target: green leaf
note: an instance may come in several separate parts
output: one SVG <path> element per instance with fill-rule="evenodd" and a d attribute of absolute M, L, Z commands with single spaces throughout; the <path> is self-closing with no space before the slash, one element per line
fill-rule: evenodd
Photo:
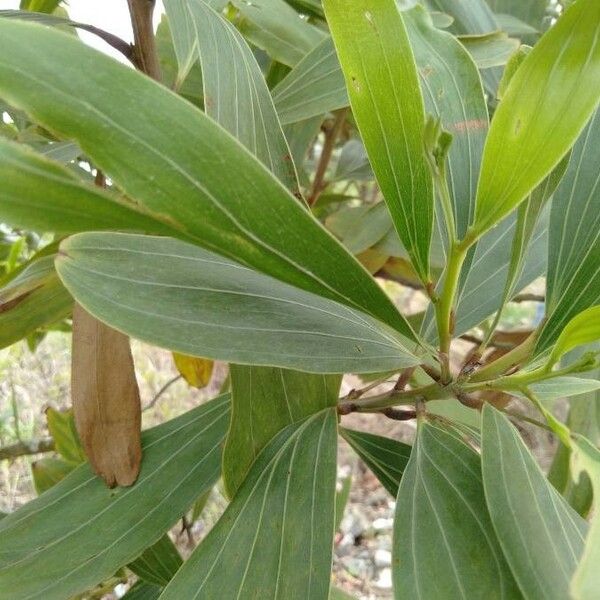
<path fill-rule="evenodd" d="M 109 490 L 100 479 L 92 474 L 88 464 L 82 465 L 49 491 L 0 521 L 0 589 L 10 590 L 11 600 L 28 599 L 63 600 L 83 591 L 109 577 L 120 567 L 137 556 L 145 548 L 156 541 L 187 509 L 200 494 L 211 487 L 219 477 L 221 446 L 227 428 L 229 405 L 227 396 L 223 396 L 164 424 L 143 433 L 144 459 L 138 481 L 131 487 Z"/>
<path fill-rule="evenodd" d="M 341 428 L 340 433 L 375 475 L 390 494 L 396 499 L 399 484 L 409 459 L 412 448 L 408 445 L 389 438 L 364 432 Z"/>
<path fill-rule="evenodd" d="M 0 349 L 8 346 L 42 327 L 48 326 L 68 316 L 72 308 L 73 300 L 60 281 L 54 269 L 53 263 L 54 255 L 32 260 L 19 274 L 0 289 Z"/>
<path fill-rule="evenodd" d="M 406 29 L 394 0 L 358 0 L 349 4 L 340 0 L 326 0 L 324 6 L 345 77 L 351 105 L 374 171 L 390 211 L 398 234 L 410 256 L 416 271 L 424 282 L 429 282 L 429 254 L 433 225 L 433 182 L 423 145 L 425 122 L 424 106 L 419 84 L 418 75 Z"/>
<path fill-rule="evenodd" d="M 182 557 L 166 532 L 158 541 L 148 548 L 137 558 L 128 564 L 128 568 L 145 581 L 162 587 L 166 586 L 176 573 L 183 563 Z"/>
<path fill-rule="evenodd" d="M 232 404 L 232 415 L 229 432 L 223 453 L 223 483 L 229 498 L 234 497 L 257 456 L 276 434 L 287 426 L 328 407 L 336 405 L 341 381 L 339 376 L 314 375 L 284 369 L 247 367 L 231 364 L 230 369 Z"/>
<path fill-rule="evenodd" d="M 329 596 L 329 600 L 355 600 L 357 599 L 353 596 L 338 588 L 332 587 Z"/>
<path fill-rule="evenodd" d="M 330 300 L 305 292 L 189 244 L 167 238 L 118 234 L 85 233 L 70 237 L 62 243 L 57 269 L 66 286 L 90 313 L 116 328 L 150 343 L 186 354 L 245 364 L 291 368 L 320 373 L 367 372 L 401 368 L 421 362 L 404 348 L 401 336 L 383 324 L 364 314 Z"/>
<path fill-rule="evenodd" d="M 70 169 L 33 151 L 25 145 L 0 140 L 0 212 L 3 222 L 15 227 L 21 227 L 40 231 L 69 233 L 94 229 L 133 230 L 165 234 L 178 233 L 164 221 L 146 214 L 131 202 L 80 181 Z"/>
<path fill-rule="evenodd" d="M 553 365 L 560 360 L 562 356 L 579 346 L 590 344 L 600 339 L 600 305 L 590 308 L 580 313 L 571 319 L 562 331 L 551 353 L 548 363 L 549 366 Z"/>
<path fill-rule="evenodd" d="M 486 404 L 483 411 L 482 441 L 482 460 L 483 478 L 487 502 L 493 524 L 506 558 L 525 598 L 531 600 L 542 598 L 561 600 L 568 597 L 569 582 L 582 553 L 587 524 L 564 500 L 550 484 L 514 428 L 503 415 Z"/>
<path fill-rule="evenodd" d="M 50 457 L 45 457 L 36 461 L 31 464 L 31 470 L 35 491 L 39 495 L 48 490 L 62 480 L 74 469 L 74 465 L 60 458 Z"/>
<path fill-rule="evenodd" d="M 21 0 L 20 8 L 25 9 L 31 11 L 42 13 L 52 13 L 60 4 L 61 0 Z"/>
<path fill-rule="evenodd" d="M 449 14 L 455 19 L 451 29 L 454 33 L 461 34 L 466 34 L 479 35 L 491 33 L 497 31 L 498 27 L 493 14 L 485 0 L 471 0 L 467 3 L 462 0 L 425 0 L 434 9 Z"/>
<path fill-rule="evenodd" d="M 547 0 L 528 0 L 526 3 L 521 0 L 486 0 L 490 7 L 495 13 L 500 13 L 499 17 L 505 15 L 511 15 L 529 24 L 538 31 L 541 31 L 548 4 Z"/>
<path fill-rule="evenodd" d="M 86 461 L 87 459 L 76 430 L 73 413 L 72 409 L 64 411 L 59 411 L 52 408 L 48 407 L 45 412 L 48 429 L 54 441 L 56 451 L 68 462 L 77 465 Z"/>
<path fill-rule="evenodd" d="M 352 475 L 348 475 L 341 479 L 341 483 L 339 489 L 336 490 L 335 511 L 335 531 L 339 530 L 343 519 L 345 510 L 349 500 L 352 483 Z"/>
<path fill-rule="evenodd" d="M 533 27 L 525 22 L 514 16 L 509 14 L 502 14 L 496 13 L 495 18 L 501 30 L 512 36 L 525 36 L 529 37 L 534 36 L 538 37 L 541 29 L 541 18 L 540 21 L 540 30 Z M 546 0 L 541 0 L 543 6 L 546 4 Z M 545 11 L 545 5 L 543 9 Z"/>
<path fill-rule="evenodd" d="M 290 156 L 290 151 L 277 116 L 270 93 L 260 68 L 246 42 L 233 25 L 201 0 L 165 0 L 165 6 L 174 34 L 174 42 L 180 68 L 180 79 L 198 59 L 202 68 L 205 112 L 234 136 L 264 164 L 282 182 L 293 192 L 299 194 L 296 172 Z"/>
<path fill-rule="evenodd" d="M 587 394 L 596 390 L 600 389 L 600 380 L 579 377 L 563 376 L 542 381 L 530 385 L 529 388 L 542 402 L 551 402 L 557 399 Z M 583 403 L 586 401 L 582 399 L 577 401 Z"/>
<path fill-rule="evenodd" d="M 600 586 L 600 578 L 598 567 L 600 560 L 600 520 L 597 513 L 599 505 L 598 498 L 600 498 L 600 450 L 587 439 L 578 435 L 572 442 L 572 463 L 575 476 L 580 478 L 584 471 L 590 478 L 594 493 L 596 514 L 594 516 L 586 541 L 584 551 L 570 586 L 571 598 L 575 600 L 592 600 L 597 597 Z"/>
<path fill-rule="evenodd" d="M 161 587 L 141 581 L 136 582 L 121 599 L 123 600 L 158 600 L 159 597 L 162 591 Z"/>
<path fill-rule="evenodd" d="M 258 47 L 266 51 L 271 57 L 279 62 L 292 67 L 325 38 L 326 34 L 300 17 L 298 13 L 282 0 L 231 0 L 233 4 L 244 18 L 239 27 L 245 38 Z"/>
<path fill-rule="evenodd" d="M 329 594 L 335 505 L 337 416 L 334 408 L 320 412 L 281 431 L 259 455 L 238 493 L 221 518 L 186 562 L 161 596 L 162 600 L 196 597 L 203 598 L 284 598 L 291 600 L 326 600 Z"/>
<path fill-rule="evenodd" d="M 305 119 L 347 106 L 349 101 L 344 78 L 332 39 L 328 37 L 320 42 L 311 52 L 307 53 L 290 72 L 272 91 L 273 99 L 281 122 L 285 124 Z"/>
<path fill-rule="evenodd" d="M 488 113 L 481 81 L 476 66 L 466 50 L 453 36 L 434 27 L 429 16 L 421 7 L 416 7 L 403 15 L 419 71 L 421 86 L 427 113 L 440 118 L 443 128 L 453 136 L 447 159 L 447 178 L 454 209 L 454 217 L 458 236 L 463 237 L 474 212 L 474 202 L 482 154 L 488 127 Z"/>
<path fill-rule="evenodd" d="M 485 146 L 478 190 L 473 234 L 478 236 L 492 227 L 517 207 L 560 161 L 571 147 L 593 113 L 600 100 L 600 44 L 596 43 L 600 32 L 600 4 L 594 0 L 581 0 L 570 8 L 542 38 L 523 62 L 513 77 L 495 114 Z"/>
<path fill-rule="evenodd" d="M 395 598 L 434 598 L 438 599 L 471 598 L 499 598 L 512 599 L 518 596 L 518 591 L 493 530 L 485 503 L 479 455 L 455 436 L 427 423 L 419 424 L 416 443 L 399 487 L 394 526 L 393 571 Z"/>
<path fill-rule="evenodd" d="M 284 187 L 244 148 L 209 117 L 149 78 L 122 65 L 60 32 L 28 23 L 0 19 L 0 96 L 31 114 L 37 121 L 65 137 L 77 140 L 83 150 L 125 194 L 150 213 L 198 244 L 292 284 L 364 309 L 408 335 L 413 335 L 404 319 L 370 276 L 318 223 Z M 116 102 L 113 89 L 128 90 Z M 227 176 L 227 169 L 235 169 L 235 176 Z"/>
<path fill-rule="evenodd" d="M 600 155 L 596 149 L 600 143 L 600 112 L 598 110 L 574 147 L 568 169 L 553 198 L 550 226 L 546 311 L 547 320 L 537 342 L 537 350 L 540 352 L 550 347 L 558 338 L 561 331 L 574 316 L 593 305 L 600 303 Z"/>
<path fill-rule="evenodd" d="M 520 47 L 520 41 L 513 38 L 509 38 L 507 34 L 503 32 L 496 32 L 479 36 L 465 36 L 461 38 L 461 42 L 469 52 L 477 65 L 480 69 L 484 69 L 506 65 L 512 54 Z"/>

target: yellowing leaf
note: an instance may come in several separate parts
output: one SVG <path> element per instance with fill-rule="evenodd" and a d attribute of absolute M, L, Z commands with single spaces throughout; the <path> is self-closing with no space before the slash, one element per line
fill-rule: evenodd
<path fill-rule="evenodd" d="M 194 357 L 176 352 L 172 353 L 176 368 L 186 381 L 190 385 L 197 388 L 202 388 L 208 385 L 212 375 L 214 364 L 212 360 L 202 358 Z"/>

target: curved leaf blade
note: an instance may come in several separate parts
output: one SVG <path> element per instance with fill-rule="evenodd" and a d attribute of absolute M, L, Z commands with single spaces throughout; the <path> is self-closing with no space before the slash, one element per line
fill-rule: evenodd
<path fill-rule="evenodd" d="M 486 143 L 477 195 L 474 234 L 481 235 L 510 213 L 550 172 L 570 149 L 596 108 L 600 98 L 600 4 L 594 0 L 581 0 L 570 7 L 527 56 L 513 77 L 495 114 Z"/>
<path fill-rule="evenodd" d="M 540 352 L 550 347 L 558 338 L 561 331 L 575 315 L 600 302 L 600 158 L 597 148 L 600 143 L 600 111 L 596 111 L 595 115 L 581 136 L 574 148 L 567 172 L 553 197 L 550 221 L 546 312 L 547 320 L 537 340 L 537 348 Z"/>
<path fill-rule="evenodd" d="M 374 171 L 390 211 L 396 230 L 410 256 L 416 271 L 424 282 L 429 282 L 429 253 L 433 228 L 434 208 L 432 175 L 424 152 L 425 113 L 417 71 L 406 29 L 394 0 L 358 0 L 349 4 L 340 0 L 326 0 L 324 6 L 345 78 L 351 105 Z"/>
<path fill-rule="evenodd" d="M 221 446 L 227 427 L 229 408 L 228 396 L 222 396 L 175 419 L 143 433 L 144 457 L 139 479 L 132 487 L 109 490 L 100 479 L 92 474 L 88 465 L 82 465 L 50 490 L 0 521 L 0 585 L 2 590 L 10 590 L 11 600 L 28 599 L 61 600 L 83 591 L 112 575 L 119 567 L 135 558 L 149 545 L 155 542 L 189 507 L 199 495 L 213 486 L 219 475 Z"/>
<path fill-rule="evenodd" d="M 398 565 L 393 574 L 395 598 L 499 598 L 510 599 L 518 597 L 518 591 L 493 530 L 485 503 L 479 455 L 455 436 L 426 423 L 420 424 L 416 442 L 407 468 L 400 484 L 395 515 L 393 563 Z"/>
<path fill-rule="evenodd" d="M 297 178 L 290 152 L 274 107 L 272 98 L 260 68 L 246 42 L 233 25 L 201 0 L 165 0 L 165 6 L 174 35 L 174 42 L 181 71 L 185 71 L 195 62 L 199 60 L 202 68 L 205 112 L 240 141 L 249 150 L 292 192 L 299 194 Z"/>
<path fill-rule="evenodd" d="M 146 213 L 168 223 L 198 244 L 302 288 L 364 309 L 410 336 L 414 336 L 406 321 L 369 275 L 265 168 L 260 162 L 211 119 L 187 102 L 148 78 L 87 47 L 66 34 L 29 23 L 0 19 L 0 96 L 29 113 L 38 122 L 68 138 L 77 140 L 82 149 L 126 194 L 144 207 Z M 226 176 L 225 168 L 236 168 L 235 177 Z M 128 90 L 115 99 L 113 89 Z"/>
<path fill-rule="evenodd" d="M 341 428 L 340 434 L 360 457 L 376 476 L 387 491 L 396 499 L 398 488 L 403 474 L 411 454 L 412 447 L 408 445 L 387 437 L 372 434 L 365 432 Z"/>
<path fill-rule="evenodd" d="M 232 416 L 229 430 L 223 453 L 223 484 L 229 497 L 234 497 L 257 456 L 278 432 L 286 427 L 328 407 L 336 406 L 341 379 L 339 376 L 315 375 L 290 370 L 265 367 L 258 368 L 231 364 L 230 369 L 232 404 Z"/>
<path fill-rule="evenodd" d="M 285 598 L 291 600 L 326 600 L 329 595 L 334 525 L 337 439 L 337 417 L 335 409 L 327 409 L 281 431 L 259 455 L 239 492 L 216 525 L 193 553 L 161 595 L 162 600 L 192 597 L 213 598 Z"/>
<path fill-rule="evenodd" d="M 343 305 L 295 288 L 192 245 L 167 238 L 108 233 L 84 233 L 64 240 L 56 265 L 61 279 L 82 305 L 95 316 L 130 335 L 181 353 L 238 363 L 299 369 L 319 373 L 368 372 L 399 368 L 414 364 L 419 361 L 402 346 L 402 337 L 379 321 Z"/>
<path fill-rule="evenodd" d="M 588 525 L 565 501 L 550 484 L 514 428 L 504 416 L 487 404 L 483 410 L 482 441 L 482 460 L 483 478 L 487 502 L 493 525 L 507 560 L 525 598 L 532 600 L 543 598 L 561 600 L 568 597 L 569 583 L 582 553 Z"/>

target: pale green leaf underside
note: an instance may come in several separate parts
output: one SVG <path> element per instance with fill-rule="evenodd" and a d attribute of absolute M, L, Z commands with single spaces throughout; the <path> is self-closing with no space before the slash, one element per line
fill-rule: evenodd
<path fill-rule="evenodd" d="M 409 459 L 411 452 L 411 446 L 390 438 L 350 429 L 342 428 L 339 432 L 343 437 L 371 470 L 390 494 L 396 499 L 401 478 Z"/>
<path fill-rule="evenodd" d="M 572 6 L 544 36 L 525 59 L 513 77 L 494 117 L 486 143 L 478 189 L 474 230 L 478 234 L 485 232 L 513 210 L 550 172 L 570 149 L 600 101 L 600 4 L 595 0 L 581 0 Z"/>
<path fill-rule="evenodd" d="M 254 463 L 240 490 L 219 521 L 189 558 L 161 596 L 162 600 L 225 598 L 250 598 L 290 600 L 326 600 L 329 594 L 334 526 L 337 440 L 337 417 L 335 409 L 327 409 L 285 429 L 269 443 Z"/>
<path fill-rule="evenodd" d="M 323 39 L 326 35 L 323 31 L 302 19 L 298 13 L 282 0 L 232 0 L 232 4 L 237 8 L 245 19 L 240 23 L 240 28 L 245 37 L 255 45 L 264 50 L 276 60 L 291 67 L 295 65 Z"/>
<path fill-rule="evenodd" d="M 409 335 L 413 335 L 406 322 L 368 274 L 319 224 L 263 165 L 216 123 L 193 106 L 148 78 L 120 64 L 60 32 L 29 23 L 0 19 L 0 96 L 32 115 L 35 120 L 66 137 L 77 140 L 85 153 L 130 197 L 161 221 L 165 221 L 198 244 L 302 288 L 364 309 Z"/>
<path fill-rule="evenodd" d="M 181 72 L 185 72 L 193 63 L 199 60 L 202 67 L 205 112 L 238 140 L 272 172 L 291 191 L 298 192 L 297 178 L 289 149 L 276 113 L 271 96 L 260 68 L 245 40 L 232 24 L 201 0 L 166 0 L 165 5 L 173 33 L 174 43 Z"/>
<path fill-rule="evenodd" d="M 519 594 L 492 527 L 485 503 L 479 455 L 456 437 L 430 424 L 422 424 L 408 465 L 401 480 L 396 507 L 393 560 L 397 567 L 393 572 L 395 597 L 399 599 L 405 598 L 447 600 L 481 598 L 516 599 Z"/>
<path fill-rule="evenodd" d="M 229 408 L 228 396 L 223 396 L 147 432 L 142 435 L 144 456 L 138 481 L 132 486 L 110 490 L 101 479 L 93 475 L 87 464 L 79 467 L 53 488 L 0 521 L 0 597 L 12 600 L 26 599 L 63 600 L 87 589 L 114 574 L 117 569 L 139 555 L 142 550 L 155 542 L 189 507 L 199 495 L 212 486 L 219 476 L 221 457 L 221 445 L 227 428 Z"/>
<path fill-rule="evenodd" d="M 587 524 L 564 500 L 548 482 L 535 460 L 514 428 L 501 413 L 487 405 L 483 412 L 482 437 L 483 441 L 482 454 L 483 477 L 487 501 L 492 521 L 507 560 L 525 598 L 529 600 L 551 599 L 562 600 L 568 597 L 569 583 L 582 553 Z"/>
<path fill-rule="evenodd" d="M 600 142 L 600 110 L 594 116 L 574 147 L 569 167 L 553 198 L 550 225 L 547 295 L 547 320 L 536 345 L 541 352 L 553 344 L 570 319 L 587 308 L 600 302 L 600 154 L 598 150 Z"/>
<path fill-rule="evenodd" d="M 300 290 L 192 245 L 168 238 L 109 233 L 84 233 L 72 237 L 61 244 L 62 254 L 56 262 L 59 275 L 69 290 L 88 311 L 119 330 L 150 343 L 188 354 L 245 364 L 290 368 L 319 373 L 370 372 L 402 368 L 420 362 L 402 346 L 402 338 L 390 328 L 369 316 L 327 299 Z"/>
<path fill-rule="evenodd" d="M 229 496 L 233 497 L 243 481 L 251 465 L 260 452 L 277 433 L 287 426 L 328 407 L 336 405 L 341 379 L 336 375 L 318 375 L 283 369 L 264 367 L 243 366 L 231 364 L 230 369 L 232 404 L 232 418 L 223 454 L 223 484 Z"/>

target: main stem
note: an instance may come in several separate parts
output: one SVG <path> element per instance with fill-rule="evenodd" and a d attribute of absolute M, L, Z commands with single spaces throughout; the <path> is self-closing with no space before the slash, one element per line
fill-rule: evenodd
<path fill-rule="evenodd" d="M 134 37 L 134 54 L 136 67 L 143 72 L 157 81 L 161 81 L 161 74 L 153 27 L 153 16 L 155 5 L 155 0 L 128 0 L 128 4 Z"/>

